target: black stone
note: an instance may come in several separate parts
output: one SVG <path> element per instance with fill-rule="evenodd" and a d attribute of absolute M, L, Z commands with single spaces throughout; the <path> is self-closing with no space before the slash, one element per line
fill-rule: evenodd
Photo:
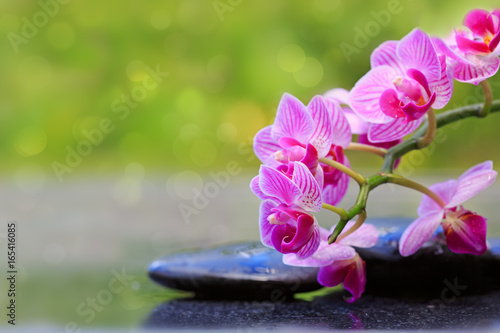
<path fill-rule="evenodd" d="M 479 256 L 452 253 L 447 247 L 441 230 L 438 230 L 426 244 L 412 256 L 403 257 L 399 254 L 398 242 L 404 230 L 412 221 L 411 219 L 393 218 L 367 220 L 379 229 L 380 237 L 376 246 L 368 249 L 356 249 L 366 263 L 367 282 L 365 295 L 377 295 L 428 299 L 441 292 L 444 298 L 451 297 L 458 292 L 462 295 L 487 292 L 500 289 L 500 239 L 490 240 L 492 246 L 486 254 Z M 264 247 L 258 242 L 225 246 L 207 250 L 200 250 L 170 255 L 157 260 L 150 265 L 149 274 L 153 280 L 167 287 L 196 292 L 197 298 L 226 299 L 289 300 L 297 293 L 315 290 L 321 287 L 316 280 L 317 268 L 290 267 L 282 264 L 282 255 L 275 250 Z"/>
<path fill-rule="evenodd" d="M 149 269 L 149 276 L 155 281 L 167 287 L 195 292 L 197 297 L 206 298 L 229 299 L 246 299 L 271 300 L 292 299 L 294 293 L 305 292 L 321 288 L 316 279 L 318 268 L 304 268 L 287 266 L 282 263 L 282 255 L 273 249 L 267 248 L 256 242 L 224 246 L 212 249 L 175 254 L 164 257 L 153 262 Z"/>
<path fill-rule="evenodd" d="M 459 295 L 445 302 L 432 299 L 422 300 L 395 298 L 366 295 L 352 304 L 346 303 L 343 298 L 344 293 L 337 291 L 322 297 L 317 297 L 311 302 L 300 301 L 290 302 L 271 302 L 225 301 L 185 299 L 166 302 L 155 308 L 142 325 L 148 328 L 165 328 L 178 329 L 182 328 L 201 329 L 239 329 L 251 332 L 273 330 L 277 329 L 281 332 L 306 332 L 336 329 L 391 329 L 405 330 L 424 329 L 446 329 L 446 331 L 459 329 L 463 332 L 489 332 L 493 329 L 500 329 L 500 291 L 482 295 L 467 296 Z"/>

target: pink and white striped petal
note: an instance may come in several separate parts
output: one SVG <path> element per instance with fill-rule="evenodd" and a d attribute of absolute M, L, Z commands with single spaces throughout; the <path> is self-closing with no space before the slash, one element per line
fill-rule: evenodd
<path fill-rule="evenodd" d="M 370 224 L 364 223 L 355 231 L 338 242 L 339 244 L 357 247 L 362 248 L 366 248 L 373 247 L 378 241 L 379 235 L 376 227 Z M 346 232 L 354 226 L 355 222 L 349 222 L 346 226 L 341 234 Z"/>
<path fill-rule="evenodd" d="M 332 130 L 333 132 L 332 120 L 329 113 L 326 105 L 322 96 L 316 95 L 310 102 L 307 107 L 310 113 L 315 124 L 314 131 L 310 137 L 307 142 L 312 144 L 316 148 L 319 158 L 326 156 L 330 149 L 332 142 Z"/>
<path fill-rule="evenodd" d="M 426 118 L 422 117 L 412 121 L 407 122 L 404 118 L 395 119 L 388 123 L 384 124 L 370 124 L 368 135 L 368 140 L 374 143 L 386 142 L 400 139 L 416 130 L 423 122 Z"/>
<path fill-rule="evenodd" d="M 271 238 L 273 229 L 274 229 L 275 225 L 269 223 L 268 216 L 274 213 L 273 209 L 279 205 L 278 203 L 270 199 L 263 201 L 260 206 L 259 213 L 259 227 L 261 240 L 262 244 L 269 247 L 274 248 Z"/>
<path fill-rule="evenodd" d="M 275 142 L 278 142 L 280 138 L 285 137 L 293 138 L 303 143 L 306 143 L 308 138 L 314 133 L 314 122 L 311 115 L 305 106 L 295 97 L 289 94 L 285 93 L 282 97 L 280 101 L 274 123 L 272 126 L 271 135 Z"/>
<path fill-rule="evenodd" d="M 359 80 L 351 91 L 350 96 L 350 104 L 352 109 L 363 119 L 368 122 L 381 124 L 391 122 L 394 118 L 388 116 L 383 113 L 380 107 L 380 98 L 383 92 L 389 89 L 394 89 L 393 79 L 397 76 L 396 71 L 390 67 L 385 65 L 381 65 L 372 69 Z"/>
<path fill-rule="evenodd" d="M 405 64 L 401 62 L 396 53 L 398 41 L 386 41 L 376 48 L 372 53 L 370 59 L 372 69 L 373 68 L 379 66 L 386 65 L 396 70 L 397 75 L 404 76 L 406 75 L 406 69 Z"/>
<path fill-rule="evenodd" d="M 433 80 L 440 80 L 441 69 L 436 50 L 433 45 L 429 36 L 419 29 L 414 29 L 409 34 L 402 38 L 397 47 L 397 54 L 401 62 L 405 64 L 406 68 L 413 68 L 419 70 L 424 74 L 428 81 Z"/>
<path fill-rule="evenodd" d="M 496 74 L 500 66 L 500 59 L 496 56 L 492 55 L 486 56 L 479 56 L 470 54 L 466 55 L 466 59 L 474 65 L 462 62 L 458 62 L 454 67 L 454 78 L 458 81 L 477 85 L 482 81 Z"/>
<path fill-rule="evenodd" d="M 453 73 L 451 67 L 447 66 L 446 60 L 446 56 L 444 54 L 439 57 L 441 68 L 441 78 L 438 80 L 434 80 L 429 82 L 429 87 L 431 91 L 436 93 L 436 99 L 432 106 L 435 109 L 441 109 L 447 105 L 452 96 L 453 92 Z"/>
<path fill-rule="evenodd" d="M 282 173 L 270 167 L 263 165 L 261 165 L 259 173 L 259 185 L 260 189 L 264 195 L 275 198 L 291 207 L 301 196 L 303 194 L 298 186 Z"/>
<path fill-rule="evenodd" d="M 465 177 L 460 177 L 454 194 L 449 202 L 448 202 L 446 207 L 451 208 L 455 207 L 461 204 L 470 199 L 476 195 L 480 192 L 488 187 L 496 180 L 497 172 L 493 170 L 483 170 L 485 169 L 475 172 L 468 173 Z"/>
<path fill-rule="evenodd" d="M 301 194 L 296 203 L 300 207 L 307 211 L 319 212 L 322 207 L 322 197 L 321 190 L 316 180 L 307 167 L 303 163 L 299 162 L 294 162 L 294 170 L 292 180 L 300 190 Z"/>
<path fill-rule="evenodd" d="M 407 227 L 400 238 L 399 247 L 400 254 L 403 256 L 408 256 L 414 253 L 431 237 L 438 227 L 443 217 L 443 211 L 439 211 L 422 217 L 420 217 Z"/>
<path fill-rule="evenodd" d="M 453 195 L 456 191 L 458 184 L 458 180 L 452 179 L 447 181 L 431 185 L 429 188 L 432 191 L 446 204 L 450 201 Z M 417 212 L 419 216 L 424 216 L 428 215 L 432 213 L 442 212 L 443 208 L 431 198 L 424 194 L 418 208 Z"/>
<path fill-rule="evenodd" d="M 263 164 L 268 164 L 269 160 L 274 158 L 275 153 L 282 149 L 274 140 L 271 135 L 272 124 L 262 129 L 255 135 L 253 143 L 253 147 L 255 154 Z"/>
<path fill-rule="evenodd" d="M 351 129 L 349 122 L 344 112 L 338 103 L 334 100 L 325 98 L 324 101 L 331 119 L 332 123 L 332 144 L 345 148 L 349 145 L 352 140 L 352 136 Z"/>

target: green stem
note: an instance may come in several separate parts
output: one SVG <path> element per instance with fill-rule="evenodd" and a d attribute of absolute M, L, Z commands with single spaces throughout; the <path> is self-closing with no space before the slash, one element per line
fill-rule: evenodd
<path fill-rule="evenodd" d="M 418 149 L 421 149 L 426 147 L 431 144 L 434 138 L 437 128 L 437 124 L 435 114 L 433 109 L 430 109 L 427 114 L 427 121 L 428 127 L 427 125 L 427 130 L 424 136 L 419 139 L 417 145 Z"/>
<path fill-rule="evenodd" d="M 352 178 L 360 185 L 366 183 L 366 179 L 360 174 L 351 169 L 343 164 L 333 160 L 325 158 L 320 158 L 319 161 L 320 162 L 324 164 L 328 165 L 346 174 Z"/>
<path fill-rule="evenodd" d="M 346 149 L 351 150 L 369 152 L 377 155 L 383 157 L 388 153 L 387 149 L 377 147 L 365 144 L 356 143 L 352 141 Z"/>
<path fill-rule="evenodd" d="M 358 216 L 358 217 L 354 225 L 348 230 L 344 233 L 341 234 L 337 239 L 338 242 L 348 236 L 354 232 L 363 224 L 367 217 L 366 211 L 364 210 L 359 213 Z"/>
<path fill-rule="evenodd" d="M 432 199 L 443 209 L 446 205 L 442 199 L 435 193 L 428 188 L 418 183 L 398 175 L 390 174 L 382 174 L 387 177 L 388 182 L 409 188 L 420 192 L 428 196 Z"/>
<path fill-rule="evenodd" d="M 389 149 L 384 161 L 381 171 L 385 173 L 392 173 L 395 161 L 410 151 L 418 149 L 418 139 L 425 135 L 428 126 L 426 122 L 420 129 L 416 131 L 412 137 Z M 476 104 L 468 105 L 463 107 L 450 110 L 437 115 L 436 118 L 436 122 L 437 128 L 439 128 L 465 118 L 470 117 L 478 117 L 485 104 L 478 103 Z M 490 113 L 496 112 L 500 112 L 500 99 L 492 100 L 491 104 Z"/>
<path fill-rule="evenodd" d="M 347 212 L 344 210 L 346 209 L 340 208 L 326 203 L 322 203 L 322 208 L 332 211 L 339 215 L 341 219 L 343 219 L 347 218 Z"/>
<path fill-rule="evenodd" d="M 480 83 L 483 90 L 485 100 L 482 109 L 478 112 L 477 116 L 480 117 L 486 117 L 489 113 L 491 109 L 493 96 L 491 87 L 488 81 L 489 80 L 485 80 Z"/>

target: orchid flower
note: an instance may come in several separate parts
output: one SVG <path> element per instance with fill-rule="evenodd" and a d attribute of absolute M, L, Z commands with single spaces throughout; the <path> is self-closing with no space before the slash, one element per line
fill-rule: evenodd
<path fill-rule="evenodd" d="M 315 267 L 320 267 L 317 278 L 319 283 L 326 287 L 333 287 L 343 282 L 343 287 L 352 294 L 351 298 L 347 299 L 348 302 L 353 302 L 360 298 L 365 289 L 366 281 L 366 274 L 365 263 L 357 253 L 352 246 L 366 248 L 374 246 L 378 240 L 378 233 L 375 227 L 369 224 L 362 224 L 356 231 L 332 244 L 328 245 L 328 235 L 332 232 L 334 228 L 329 231 L 321 227 L 321 242 L 317 251 L 310 257 L 302 260 L 295 255 L 286 253 L 283 257 L 283 262 L 288 265 L 296 266 Z M 349 222 L 344 230 L 350 229 L 354 224 L 354 222 Z"/>
<path fill-rule="evenodd" d="M 258 175 L 252 181 L 250 186 L 255 195 L 262 200 L 259 219 L 261 240 L 265 246 L 272 247 L 282 253 L 294 253 L 300 258 L 306 258 L 312 255 L 318 247 L 320 242 L 319 231 L 319 226 L 315 218 L 310 212 L 319 212 L 322 206 L 321 189 L 307 167 L 302 162 L 290 162 L 288 175 L 270 167 L 262 165 Z"/>
<path fill-rule="evenodd" d="M 446 241 L 450 250 L 456 253 L 465 253 L 479 255 L 483 254 L 487 249 L 486 242 L 486 219 L 483 217 L 463 208 L 461 204 L 489 186 L 494 182 L 497 172 L 492 169 L 492 162 L 488 161 L 470 168 L 456 180 L 451 180 L 433 185 L 428 188 L 441 198 L 445 205 L 442 207 L 429 197 L 424 196 L 418 209 L 419 218 L 412 223 L 404 232 L 400 240 L 399 248 L 401 255 L 408 256 L 416 252 L 432 235 L 441 223 L 446 237 Z"/>
<path fill-rule="evenodd" d="M 323 198 L 324 202 L 334 205 L 338 203 L 346 193 L 349 180 L 348 176 L 335 169 L 318 163 L 318 159 L 324 157 L 333 159 L 349 167 L 349 163 L 343 152 L 343 148 L 347 147 L 351 140 L 351 133 L 347 121 L 342 112 L 338 103 L 326 99 L 321 96 L 315 96 L 306 107 L 297 99 L 289 94 L 284 94 L 279 104 L 274 124 L 266 127 L 257 133 L 254 139 L 254 151 L 258 158 L 265 164 L 286 173 L 289 161 L 299 161 L 306 165 L 318 182 L 323 191 Z"/>
<path fill-rule="evenodd" d="M 371 55 L 371 70 L 357 82 L 350 94 L 350 105 L 359 116 L 370 123 L 367 134 L 369 142 L 385 142 L 399 140 L 419 127 L 424 120 L 424 115 L 432 108 L 439 109 L 444 107 L 450 99 L 452 94 L 452 76 L 447 68 L 445 55 L 438 56 L 429 36 L 419 29 L 415 29 L 399 41 L 387 41 L 380 45 Z"/>
<path fill-rule="evenodd" d="M 453 67 L 453 75 L 456 80 L 468 83 L 477 84 L 486 79 L 492 76 L 498 71 L 500 64 L 500 49 L 498 45 L 500 41 L 500 10 L 495 10 L 490 13 L 484 10 L 478 9 L 474 9 L 465 16 L 463 24 L 471 31 L 456 30 L 453 37 L 444 41 L 437 38 L 433 38 L 433 43 L 439 52 L 446 55 L 450 63 Z"/>
<path fill-rule="evenodd" d="M 337 101 L 341 104 L 341 108 L 348 122 L 351 129 L 352 134 L 358 134 L 358 143 L 360 143 L 382 148 L 388 149 L 402 142 L 404 140 L 400 139 L 384 142 L 373 142 L 369 140 L 367 134 L 369 129 L 370 123 L 359 116 L 355 113 L 349 105 L 349 91 L 341 88 L 336 88 L 326 92 L 324 95 L 327 98 L 332 99 Z"/>

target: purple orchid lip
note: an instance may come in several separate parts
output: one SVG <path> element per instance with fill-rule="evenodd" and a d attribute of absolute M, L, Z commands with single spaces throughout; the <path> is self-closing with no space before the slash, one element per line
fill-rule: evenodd
<path fill-rule="evenodd" d="M 417 105 L 412 102 L 409 103 L 405 105 L 401 108 L 405 115 L 408 122 L 414 120 L 419 119 L 428 112 L 436 99 L 436 93 L 433 93 L 427 103 L 423 105 Z"/>

